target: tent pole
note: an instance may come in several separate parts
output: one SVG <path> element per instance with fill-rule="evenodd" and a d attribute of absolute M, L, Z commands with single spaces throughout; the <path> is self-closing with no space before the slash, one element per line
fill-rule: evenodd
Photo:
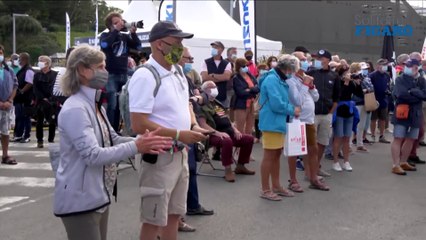
<path fill-rule="evenodd" d="M 254 4 L 254 55 L 256 59 L 254 59 L 254 62 L 256 65 L 258 56 L 257 53 L 257 30 L 256 32 L 257 27 L 256 12 L 256 2 L 257 1 L 253 0 Z"/>
<path fill-rule="evenodd" d="M 230 17 L 233 18 L 233 1 L 235 0 L 229 0 L 230 4 Z"/>
<path fill-rule="evenodd" d="M 176 23 L 177 22 L 176 19 L 176 7 L 177 1 L 175 0 L 173 0 L 173 22 Z"/>

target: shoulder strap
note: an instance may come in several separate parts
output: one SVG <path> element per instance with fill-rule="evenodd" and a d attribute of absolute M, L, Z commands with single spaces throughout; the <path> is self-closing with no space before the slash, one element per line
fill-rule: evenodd
<path fill-rule="evenodd" d="M 175 64 L 174 66 L 175 68 L 178 72 L 181 77 L 184 78 L 184 75 L 181 68 L 178 64 Z"/>
<path fill-rule="evenodd" d="M 147 63 L 146 63 L 138 66 L 136 70 L 140 68 L 146 68 L 153 74 L 154 78 L 156 81 L 156 87 L 154 88 L 153 95 L 155 98 L 158 93 L 159 89 L 159 88 L 161 84 L 161 78 L 157 70 L 151 64 Z M 128 84 L 127 82 L 126 85 Z"/>

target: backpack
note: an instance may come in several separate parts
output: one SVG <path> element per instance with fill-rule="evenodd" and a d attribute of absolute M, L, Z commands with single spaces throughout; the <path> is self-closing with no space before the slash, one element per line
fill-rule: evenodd
<path fill-rule="evenodd" d="M 129 107 L 129 97 L 128 86 L 131 79 L 130 77 L 122 88 L 121 92 L 119 96 L 119 108 L 121 116 L 123 120 L 124 126 L 124 134 L 127 135 L 132 136 L 136 136 L 131 127 L 131 123 Z M 160 75 L 156 69 L 151 64 L 147 63 L 146 63 L 139 66 L 138 67 L 135 71 L 135 73 L 138 69 L 143 68 L 147 68 L 153 75 L 156 82 L 156 86 L 154 89 L 153 94 L 154 98 L 157 96 L 159 89 L 161 85 L 161 79 Z M 182 70 L 177 64 L 174 64 L 175 68 L 178 72 L 181 77 L 184 77 Z"/>

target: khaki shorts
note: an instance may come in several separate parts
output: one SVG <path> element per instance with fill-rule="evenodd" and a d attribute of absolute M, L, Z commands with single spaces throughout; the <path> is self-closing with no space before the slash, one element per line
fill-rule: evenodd
<path fill-rule="evenodd" d="M 10 116 L 11 114 L 10 110 L 4 111 L 6 110 L 0 110 L 0 134 L 6 136 L 10 135 L 9 134 L 10 126 L 10 120 L 11 122 Z"/>
<path fill-rule="evenodd" d="M 284 148 L 285 134 L 277 132 L 262 132 L 262 138 L 263 148 L 269 150 L 275 150 Z"/>
<path fill-rule="evenodd" d="M 187 150 L 173 154 L 167 153 L 160 154 L 155 164 L 148 163 L 143 161 L 141 162 L 140 179 L 141 200 L 140 213 L 140 218 L 141 222 L 163 227 L 167 225 L 168 215 L 184 215 L 186 212 L 186 205 L 189 176 Z"/>
<path fill-rule="evenodd" d="M 307 146 L 314 146 L 317 144 L 317 140 L 316 133 L 317 135 L 316 129 L 314 124 L 306 124 L 306 130 L 307 142 Z"/>
<path fill-rule="evenodd" d="M 326 147 L 329 143 L 331 132 L 331 128 L 332 114 L 328 114 L 326 115 L 315 115 L 315 127 L 317 131 L 317 143 L 318 143 Z"/>

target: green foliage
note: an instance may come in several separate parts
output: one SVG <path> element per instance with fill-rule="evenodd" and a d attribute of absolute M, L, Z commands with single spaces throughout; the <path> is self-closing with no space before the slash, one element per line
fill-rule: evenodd
<path fill-rule="evenodd" d="M 16 17 L 16 42 L 17 52 L 25 51 L 30 53 L 33 59 L 42 54 L 49 55 L 58 52 L 65 52 L 65 15 L 67 12 L 70 18 L 72 32 L 71 35 L 71 44 L 73 44 L 74 37 L 84 37 L 93 35 L 95 28 L 95 16 L 96 2 L 98 2 L 99 27 L 99 31 L 104 30 L 104 19 L 108 13 L 114 11 L 121 12 L 120 9 L 108 7 L 104 0 L 58 0 L 54 1 L 48 0 L 22 0 L 18 1 L 4 0 L 0 0 L 0 44 L 4 45 L 6 49 L 6 53 L 10 54 L 12 50 L 12 13 L 26 13 L 30 17 Z"/>

